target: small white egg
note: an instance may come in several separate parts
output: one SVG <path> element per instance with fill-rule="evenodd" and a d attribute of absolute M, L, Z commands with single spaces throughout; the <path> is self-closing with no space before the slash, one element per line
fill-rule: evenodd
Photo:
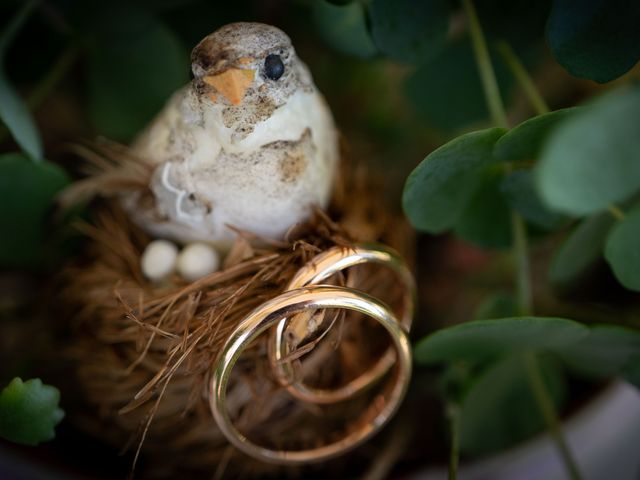
<path fill-rule="evenodd" d="M 178 253 L 177 246 L 172 242 L 165 240 L 154 240 L 147 245 L 141 259 L 141 268 L 144 275 L 150 280 L 156 282 L 160 281 L 167 277 L 175 270 Z"/>
<path fill-rule="evenodd" d="M 220 257 L 217 251 L 211 246 L 207 244 L 198 242 L 189 244 L 182 249 L 177 259 L 177 271 L 182 277 L 189 281 L 193 281 L 205 276 L 218 270 L 220 266 Z"/>

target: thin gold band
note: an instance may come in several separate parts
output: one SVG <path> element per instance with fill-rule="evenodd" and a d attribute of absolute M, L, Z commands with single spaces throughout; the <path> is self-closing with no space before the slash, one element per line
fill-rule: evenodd
<path fill-rule="evenodd" d="M 373 263 L 389 267 L 398 276 L 403 288 L 403 306 L 400 323 L 407 332 L 410 328 L 414 312 L 415 296 L 415 283 L 411 273 L 401 256 L 392 249 L 379 245 L 358 245 L 351 248 L 335 247 L 317 256 L 305 266 L 301 268 L 288 285 L 287 290 L 291 290 L 320 283 L 333 275 L 353 266 L 368 263 Z M 392 367 L 396 360 L 395 350 L 391 346 L 371 368 L 361 375 L 342 386 L 334 389 L 324 389 L 311 387 L 296 379 L 293 364 L 285 360 L 290 353 L 285 334 L 291 318 L 282 318 L 271 332 L 269 347 L 269 352 L 272 368 L 279 382 L 295 397 L 306 402 L 318 404 L 328 404 L 340 402 L 353 397 L 380 381 Z"/>
<path fill-rule="evenodd" d="M 385 305 L 373 297 L 349 288 L 320 285 L 286 292 L 266 302 L 249 314 L 234 330 L 222 349 L 213 372 L 210 387 L 210 406 L 216 422 L 229 441 L 242 451 L 255 458 L 273 463 L 286 464 L 297 464 L 324 460 L 337 456 L 362 443 L 383 426 L 394 414 L 406 392 L 411 374 L 411 354 L 409 341 L 403 328 Z M 306 311 L 328 308 L 340 308 L 360 312 L 377 320 L 390 333 L 396 352 L 396 373 L 390 391 L 377 396 L 373 403 L 381 406 L 372 419 L 367 419 L 365 423 L 336 442 L 307 450 L 283 451 L 266 448 L 253 443 L 235 428 L 227 410 L 226 392 L 232 370 L 243 351 L 256 339 L 282 319 Z"/>

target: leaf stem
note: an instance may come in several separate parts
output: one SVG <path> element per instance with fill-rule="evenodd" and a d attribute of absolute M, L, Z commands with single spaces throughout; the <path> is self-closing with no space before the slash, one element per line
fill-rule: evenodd
<path fill-rule="evenodd" d="M 548 427 L 550 434 L 554 440 L 561 454 L 566 467 L 572 480 L 579 480 L 582 478 L 576 463 L 565 439 L 560 422 L 555 407 L 548 391 L 544 383 L 538 363 L 536 354 L 532 352 L 526 352 L 522 354 L 527 372 L 529 383 L 537 403 Z"/>
<path fill-rule="evenodd" d="M 515 210 L 511 210 L 511 228 L 513 240 L 513 254 L 515 258 L 516 270 L 516 280 L 517 302 L 519 314 L 524 316 L 532 314 L 532 294 L 530 270 L 530 265 L 528 253 L 528 243 L 526 225 L 522 217 Z"/>
<path fill-rule="evenodd" d="M 474 51 L 489 111 L 494 124 L 497 126 L 506 128 L 508 124 L 506 113 L 500 95 L 499 89 L 482 29 L 481 28 L 475 8 L 471 0 L 461 0 L 469 23 L 469 30 Z"/>
<path fill-rule="evenodd" d="M 608 210 L 615 219 L 620 221 L 625 219 L 626 216 L 623 210 L 618 206 L 614 204 L 610 204 L 607 208 L 608 208 Z"/>
<path fill-rule="evenodd" d="M 523 90 L 532 107 L 538 115 L 548 113 L 550 110 L 535 84 L 509 44 L 503 40 L 497 43 L 497 49 L 503 60 Z"/>
<path fill-rule="evenodd" d="M 459 460 L 460 413 L 460 407 L 454 403 L 449 403 L 447 406 L 447 417 L 449 421 L 451 442 L 450 448 L 449 465 L 448 480 L 456 480 L 457 476 Z"/>
<path fill-rule="evenodd" d="M 468 18 L 470 33 L 486 99 L 494 122 L 499 127 L 509 127 L 485 40 L 472 0 L 461 0 Z M 573 480 L 580 480 L 581 476 L 565 440 L 558 415 L 542 377 L 535 353 L 529 352 L 523 354 L 529 381 L 534 397 L 547 425 L 548 429 L 558 448 L 568 471 Z M 513 250 L 516 266 L 516 285 L 520 315 L 530 315 L 532 311 L 532 295 L 526 226 L 525 222 L 517 212 L 512 210 L 511 214 L 512 224 Z M 452 457 L 458 452 L 451 451 Z"/>

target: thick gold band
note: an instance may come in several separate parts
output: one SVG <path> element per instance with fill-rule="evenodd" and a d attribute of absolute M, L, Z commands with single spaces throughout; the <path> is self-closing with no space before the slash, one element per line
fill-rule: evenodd
<path fill-rule="evenodd" d="M 352 248 L 335 247 L 315 257 L 297 273 L 286 289 L 291 290 L 306 286 L 319 284 L 333 275 L 353 266 L 370 263 L 386 266 L 395 273 L 402 284 L 403 292 L 403 307 L 399 322 L 405 330 L 409 331 L 414 313 L 415 295 L 415 283 L 411 273 L 401 256 L 392 249 L 379 245 L 372 246 L 359 245 Z M 330 389 L 313 388 L 296 379 L 292 363 L 286 359 L 290 352 L 285 337 L 286 331 L 291 319 L 285 317 L 279 321 L 270 338 L 269 351 L 272 368 L 279 382 L 295 397 L 306 402 L 318 404 L 328 404 L 340 402 L 353 397 L 380 381 L 395 363 L 396 356 L 392 347 L 382 355 L 372 367 L 364 373 L 341 387 Z"/>

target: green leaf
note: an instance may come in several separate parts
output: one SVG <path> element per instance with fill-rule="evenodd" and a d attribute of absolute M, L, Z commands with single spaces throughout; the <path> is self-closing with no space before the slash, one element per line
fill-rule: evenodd
<path fill-rule="evenodd" d="M 530 388 L 525 366 L 520 356 L 512 355 L 502 360 L 487 371 L 476 382 L 467 395 L 461 407 L 460 428 L 460 447 L 462 452 L 471 455 L 481 455 L 499 451 L 528 438 L 543 429 L 545 424 Z M 566 385 L 563 373 L 556 363 L 541 355 L 538 360 L 543 380 L 556 406 L 562 406 L 566 397 Z"/>
<path fill-rule="evenodd" d="M 550 349 L 557 349 L 578 341 L 588 334 L 588 328 L 574 321 L 560 318 L 540 317 L 513 317 L 509 318 L 472 321 L 437 331 L 418 342 L 414 350 L 416 363 L 429 364 L 447 362 L 463 359 L 479 359 L 512 351 Z"/>
<path fill-rule="evenodd" d="M 53 439 L 55 435 L 54 427 L 64 418 L 64 412 L 58 407 L 60 394 L 57 388 L 42 383 L 40 379 L 31 379 L 24 382 L 19 378 L 15 378 L 0 392 L 0 436 L 14 442 L 27 445 L 35 445 Z"/>
<path fill-rule="evenodd" d="M 335 49 L 350 55 L 361 58 L 370 58 L 376 55 L 378 51 L 371 38 L 366 25 L 366 19 L 363 5 L 358 2 L 351 3 L 344 5 L 334 5 L 324 0 L 314 1 L 312 8 L 314 22 L 319 33 L 325 42 Z"/>
<path fill-rule="evenodd" d="M 590 272 L 601 260 L 607 235 L 615 221 L 612 215 L 606 212 L 584 220 L 572 233 L 556 253 L 552 261 L 549 273 L 550 282 L 556 289 L 565 289 L 576 283 Z"/>
<path fill-rule="evenodd" d="M 510 207 L 516 210 L 529 223 L 543 230 L 550 231 L 554 230 L 566 224 L 569 219 L 564 215 L 550 210 L 541 200 L 533 185 L 533 176 L 531 171 L 520 170 L 512 173 L 505 178 L 500 187 Z"/>
<path fill-rule="evenodd" d="M 506 131 L 500 128 L 493 128 L 462 135 L 442 146 L 427 156 L 408 177 L 403 191 L 403 208 L 409 220 L 415 228 L 432 233 L 441 233 L 453 227 L 463 212 L 480 179 L 480 172 L 483 167 L 495 161 L 492 155 L 493 146 L 498 138 Z"/>
<path fill-rule="evenodd" d="M 414 110 L 431 125 L 444 130 L 456 130 L 489 118 L 489 114 L 476 64 L 473 50 L 469 38 L 466 37 L 457 42 L 448 44 L 443 50 L 428 61 L 422 63 L 407 79 L 404 86 L 406 96 Z M 493 54 L 496 76 L 502 94 L 506 95 L 513 84 L 512 76 Z"/>
<path fill-rule="evenodd" d="M 43 149 L 38 129 L 26 105 L 18 94 L 11 85 L 2 70 L 0 70 L 0 117 L 15 140 L 22 150 L 35 160 L 41 160 L 43 155 Z"/>
<path fill-rule="evenodd" d="M 563 121 L 575 114 L 581 108 L 575 107 L 558 110 L 536 116 L 525 121 L 513 128 L 496 142 L 494 154 L 498 158 L 505 161 L 535 160 L 539 157 L 541 149 L 549 134 Z"/>
<path fill-rule="evenodd" d="M 511 293 L 500 291 L 490 296 L 481 303 L 477 308 L 474 315 L 474 320 L 481 320 L 486 319 L 511 317 L 517 314 L 518 309 L 516 300 Z"/>
<path fill-rule="evenodd" d="M 607 95 L 591 105 L 575 113 L 554 131 L 544 149 L 537 169 L 537 183 L 542 199 L 554 209 L 577 215 L 586 215 L 603 210 L 611 204 L 624 201 L 640 189 L 640 162 L 637 155 L 640 150 L 640 87 L 618 91 Z"/>
<path fill-rule="evenodd" d="M 610 325 L 596 325 L 590 327 L 589 334 L 578 342 L 566 346 L 558 352 L 560 358 L 574 370 L 582 374 L 599 377 L 608 377 L 620 374 L 633 358 L 640 355 L 640 331 L 625 327 Z"/>
<path fill-rule="evenodd" d="M 607 238 L 605 248 L 605 257 L 612 269 L 614 274 L 618 280 L 625 288 L 636 291 L 640 291 L 640 207 L 633 210 L 622 220 L 615 225 Z"/>
<path fill-rule="evenodd" d="M 189 69 L 188 56 L 176 36 L 154 17 L 133 5 L 109 5 L 96 14 L 92 21 L 95 29 L 96 45 L 89 53 L 88 64 L 89 108 L 90 117 L 100 133 L 115 139 L 126 141 L 141 130 L 161 108 L 169 98 L 172 93 L 187 82 Z"/>
<path fill-rule="evenodd" d="M 380 51 L 392 59 L 403 62 L 421 62 L 431 58 L 439 52 L 445 44 L 449 27 L 450 5 L 447 0 L 433 0 L 426 2 L 418 2 L 411 0 L 372 0 L 369 7 L 371 30 L 374 42 Z"/>
<path fill-rule="evenodd" d="M 69 182 L 69 178 L 61 168 L 49 162 L 33 163 L 25 155 L 18 153 L 0 155 L 0 223 L 7 234 L 0 235 L 0 268 L 9 268 L 36 267 L 43 260 L 49 239 L 46 234 L 45 217 L 53 205 L 53 197 Z"/>
<path fill-rule="evenodd" d="M 479 181 L 468 201 L 455 226 L 454 231 L 457 236 L 475 245 L 485 248 L 508 248 L 511 244 L 511 213 L 505 198 L 499 189 L 504 177 L 503 169 L 495 169 L 490 167 L 478 173 Z"/>
<path fill-rule="evenodd" d="M 555 59 L 572 75 L 601 82 L 607 82 L 620 76 L 632 68 L 640 57 L 640 2 L 625 0 L 584 0 L 577 3 L 573 0 L 554 0 L 552 9 L 547 25 L 547 40 Z"/>
<path fill-rule="evenodd" d="M 41 160 L 43 156 L 42 144 L 39 132 L 28 108 L 10 82 L 4 70 L 5 56 L 7 49 L 17 32 L 22 26 L 37 3 L 33 1 L 23 3 L 22 7 L 5 28 L 0 38 L 0 118 L 4 123 L 18 145 L 34 160 Z"/>

